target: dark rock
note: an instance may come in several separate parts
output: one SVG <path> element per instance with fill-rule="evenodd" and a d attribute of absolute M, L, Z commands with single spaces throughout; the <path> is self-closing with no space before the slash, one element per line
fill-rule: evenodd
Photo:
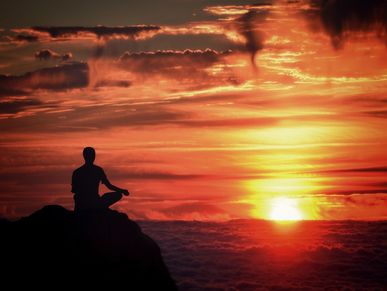
<path fill-rule="evenodd" d="M 0 226 L 1 240 L 2 284 L 6 286 L 12 286 L 14 290 L 28 285 L 28 289 L 48 287 L 53 290 L 64 287 L 71 288 L 83 287 L 100 289 L 101 288 L 133 290 L 177 290 L 176 286 L 168 271 L 162 259 L 159 247 L 151 238 L 144 234 L 136 223 L 128 219 L 126 215 L 109 209 L 107 210 L 77 214 L 60 206 L 53 205 L 45 207 L 29 216 L 14 222 L 1 221 Z"/>

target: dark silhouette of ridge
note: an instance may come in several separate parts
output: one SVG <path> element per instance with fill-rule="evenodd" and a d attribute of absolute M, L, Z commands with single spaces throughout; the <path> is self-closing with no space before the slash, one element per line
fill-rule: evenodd
<path fill-rule="evenodd" d="M 139 226 L 124 214 L 108 209 L 91 211 L 79 213 L 71 211 L 57 205 L 46 206 L 29 216 L 14 222 L 0 220 L 1 245 L 2 281 L 2 286 L 10 286 L 13 291 L 21 287 L 28 287 L 28 290 L 47 288 L 54 290 L 65 288 L 77 289 L 82 287 L 102 289 L 115 290 L 119 288 L 124 290 L 178 290 L 163 261 L 159 247 L 152 239 L 142 232 Z"/>

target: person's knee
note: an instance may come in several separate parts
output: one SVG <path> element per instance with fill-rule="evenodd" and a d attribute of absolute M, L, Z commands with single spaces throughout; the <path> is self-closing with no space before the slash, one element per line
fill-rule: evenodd
<path fill-rule="evenodd" d="M 123 195 L 121 192 L 114 192 L 113 196 L 114 198 L 114 200 L 118 201 L 122 199 Z"/>
<path fill-rule="evenodd" d="M 122 196 L 123 195 L 119 192 L 108 192 L 110 193 L 106 193 L 101 197 L 101 201 L 104 207 L 108 207 L 114 204 L 120 200 L 121 200 Z"/>

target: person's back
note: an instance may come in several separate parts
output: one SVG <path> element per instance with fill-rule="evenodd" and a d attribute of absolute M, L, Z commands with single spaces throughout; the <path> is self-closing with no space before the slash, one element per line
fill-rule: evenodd
<path fill-rule="evenodd" d="M 72 185 L 72 192 L 76 194 L 74 198 L 81 208 L 96 208 L 98 203 L 99 195 L 99 186 L 100 182 L 105 183 L 106 177 L 102 168 L 92 164 L 90 165 L 85 164 L 77 169 L 73 172 Z"/>
<path fill-rule="evenodd" d="M 93 164 L 95 157 L 95 150 L 90 147 L 86 147 L 83 152 L 83 155 L 85 160 L 85 164 L 75 170 L 72 176 L 72 192 L 74 193 L 75 209 L 76 211 L 83 210 L 89 210 L 106 208 L 118 201 L 122 198 L 122 194 L 129 195 L 128 191 L 117 187 L 111 184 L 107 178 L 102 168 Z M 101 198 L 99 195 L 99 184 L 102 182 L 108 188 L 116 192 L 105 193 Z"/>

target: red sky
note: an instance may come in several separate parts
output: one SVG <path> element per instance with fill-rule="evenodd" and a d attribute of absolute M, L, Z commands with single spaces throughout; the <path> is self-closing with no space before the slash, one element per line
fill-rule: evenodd
<path fill-rule="evenodd" d="M 0 193 L 0 215 L 10 217 L 25 215 L 46 204 L 58 203 L 72 208 L 71 172 L 82 163 L 81 150 L 86 146 L 94 146 L 97 152 L 96 164 L 102 166 L 113 183 L 128 188 L 132 195 L 119 203 L 116 207 L 135 218 L 154 219 L 194 219 L 269 218 L 274 204 L 281 198 L 289 199 L 306 219 L 385 219 L 387 215 L 387 135 L 386 130 L 387 44 L 386 4 L 382 1 L 366 2 L 357 0 L 347 7 L 343 1 L 257 1 L 218 1 L 189 1 L 185 4 L 157 2 L 152 7 L 140 5 L 123 14 L 117 2 L 112 0 L 110 14 L 99 17 L 100 7 L 81 16 L 64 17 L 66 6 L 61 12 L 48 5 L 43 13 L 36 6 L 36 15 L 44 14 L 48 17 L 14 14 L 14 22 L 6 19 L 0 32 Z M 4 13 L 12 15 L 14 7 L 10 5 Z"/>

